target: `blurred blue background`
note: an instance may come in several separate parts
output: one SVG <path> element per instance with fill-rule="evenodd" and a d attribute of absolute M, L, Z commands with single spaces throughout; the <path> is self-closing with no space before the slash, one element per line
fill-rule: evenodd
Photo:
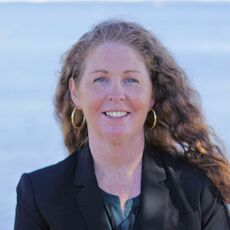
<path fill-rule="evenodd" d="M 148 29 L 152 30 L 170 51 L 189 76 L 193 85 L 199 92 L 201 96 L 204 113 L 210 125 L 214 127 L 217 133 L 225 142 L 228 152 L 230 152 L 230 77 L 229 73 L 230 59 L 230 3 L 185 3 L 181 2 L 173 3 L 104 3 L 62 3 L 28 4 L 23 3 L 0 4 L 0 131 L 1 135 L 0 142 L 0 178 L 1 182 L 0 193 L 0 229 L 13 229 L 14 216 L 16 200 L 16 186 L 22 173 L 31 171 L 57 162 L 65 158 L 67 154 L 62 140 L 62 136 L 53 114 L 53 98 L 61 64 L 61 57 L 72 44 L 94 24 L 103 20 L 116 17 L 135 21 L 140 23 Z"/>

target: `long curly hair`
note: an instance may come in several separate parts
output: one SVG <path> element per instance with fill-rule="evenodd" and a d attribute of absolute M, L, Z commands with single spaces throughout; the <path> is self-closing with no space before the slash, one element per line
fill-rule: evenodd
<path fill-rule="evenodd" d="M 145 139 L 147 143 L 157 146 L 170 153 L 177 156 L 183 157 L 191 163 L 194 164 L 204 172 L 218 190 L 223 199 L 226 203 L 230 203 L 230 168 L 229 163 L 223 151 L 220 147 L 220 143 L 216 137 L 213 131 L 205 122 L 200 109 L 198 93 L 189 85 L 188 79 L 185 73 L 177 64 L 167 50 L 152 33 L 136 23 L 119 20 L 108 20 L 97 25 L 88 32 L 83 35 L 75 45 L 66 53 L 56 91 L 55 100 L 55 111 L 62 128 L 65 144 L 70 154 L 84 146 L 87 141 L 88 136 L 86 123 L 79 129 L 74 128 L 71 123 L 71 114 L 75 106 L 72 101 L 68 84 L 70 78 L 75 79 L 75 83 L 78 84 L 88 55 L 92 49 L 101 44 L 107 42 L 116 42 L 127 45 L 133 48 L 144 58 L 145 64 L 149 72 L 152 83 L 153 93 L 156 102 L 154 108 L 158 118 L 157 123 L 154 129 L 148 129 L 149 125 L 153 122 L 150 114 L 148 114 L 144 126 Z M 84 115 L 79 111 L 75 115 L 76 123 L 81 123 Z"/>

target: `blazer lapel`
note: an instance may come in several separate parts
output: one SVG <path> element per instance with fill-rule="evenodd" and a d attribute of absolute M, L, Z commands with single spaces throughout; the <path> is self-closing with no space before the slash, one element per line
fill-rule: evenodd
<path fill-rule="evenodd" d="M 141 191 L 140 212 L 137 218 L 137 222 L 141 225 L 135 225 L 134 230 L 149 230 L 154 229 L 161 230 L 165 229 L 165 225 L 167 217 L 167 212 L 169 201 L 169 190 L 165 184 L 166 174 L 162 158 L 162 153 L 156 149 L 146 145 L 143 156 L 142 168 Z M 88 230 L 96 230 L 94 229 L 106 230 L 110 229 L 106 217 L 104 209 L 103 202 L 97 182 L 94 170 L 93 159 L 88 145 L 78 153 L 79 155 L 78 163 L 75 176 L 75 184 L 77 189 L 76 198 L 77 204 Z"/>
<path fill-rule="evenodd" d="M 78 153 L 79 155 L 78 163 L 75 176 L 75 184 L 77 187 L 77 192 L 76 196 L 77 204 L 79 208 L 85 223 L 87 227 L 87 229 L 92 230 L 98 229 L 103 230 L 108 230 L 109 226 L 106 219 L 106 215 L 104 209 L 103 202 L 97 182 L 94 170 L 93 159 L 88 145 Z"/>
<path fill-rule="evenodd" d="M 154 148 L 148 147 L 146 145 L 143 156 L 142 172 L 141 193 L 142 193 L 141 198 L 141 202 L 140 213 L 139 217 L 140 227 L 141 230 L 147 230 L 154 229 L 161 230 L 165 229 L 165 225 L 166 221 L 169 197 L 169 192 L 164 182 L 166 180 L 166 176 L 165 169 L 163 164 L 162 155 L 163 154 Z"/>

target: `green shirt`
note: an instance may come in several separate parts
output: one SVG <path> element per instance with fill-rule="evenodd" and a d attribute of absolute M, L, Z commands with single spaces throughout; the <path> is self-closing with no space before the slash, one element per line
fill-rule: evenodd
<path fill-rule="evenodd" d="M 110 226 L 110 230 L 131 230 L 133 226 L 135 218 L 138 212 L 139 203 L 140 195 L 133 198 L 128 199 L 125 204 L 124 216 L 123 217 L 122 212 L 120 204 L 120 200 L 118 196 L 106 192 L 101 189 L 100 188 L 104 204 L 104 205 L 107 217 L 107 220 Z"/>

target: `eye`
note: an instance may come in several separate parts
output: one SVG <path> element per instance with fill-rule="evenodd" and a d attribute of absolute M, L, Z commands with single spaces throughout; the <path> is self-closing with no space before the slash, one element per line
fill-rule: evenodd
<path fill-rule="evenodd" d="M 92 82 L 99 83 L 105 83 L 109 82 L 109 79 L 105 77 L 101 76 L 103 77 L 99 77 L 93 80 L 95 81 Z"/>
<path fill-rule="evenodd" d="M 125 82 L 128 83 L 139 83 L 139 81 L 135 78 L 130 77 L 130 78 L 125 79 Z"/>

